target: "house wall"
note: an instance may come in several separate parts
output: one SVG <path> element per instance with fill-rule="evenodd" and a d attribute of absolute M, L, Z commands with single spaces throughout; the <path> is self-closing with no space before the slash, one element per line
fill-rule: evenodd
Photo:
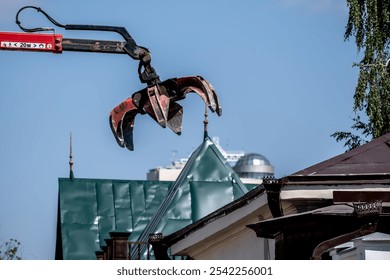
<path fill-rule="evenodd" d="M 268 239 L 258 238 L 253 230 L 241 227 L 240 229 L 235 232 L 230 231 L 225 233 L 224 235 L 214 239 L 214 242 L 208 242 L 207 246 L 204 246 L 194 251 L 191 257 L 197 260 L 233 260 L 274 259 L 275 245 L 274 240 Z"/>
<path fill-rule="evenodd" d="M 211 259 L 222 260 L 230 259 L 231 260 L 238 259 L 242 260 L 255 259 L 274 259 L 274 240 L 264 241 L 264 239 L 257 237 L 255 232 L 247 227 L 247 225 L 263 220 L 273 218 L 268 208 L 266 195 L 261 195 L 243 207 L 233 212 L 214 220 L 203 227 L 192 233 L 182 240 L 171 246 L 171 253 L 178 256 L 187 256 L 194 259 L 205 260 Z"/>
<path fill-rule="evenodd" d="M 275 243 L 272 239 L 267 240 L 257 237 L 254 231 L 246 227 L 248 223 L 259 221 L 259 217 L 251 217 L 253 219 L 247 220 L 243 223 L 237 224 L 223 231 L 213 235 L 201 242 L 191 248 L 187 249 L 187 252 L 190 257 L 196 260 L 242 260 L 265 259 L 274 259 Z"/>
<path fill-rule="evenodd" d="M 194 259 L 203 260 L 211 259 L 218 260 L 238 260 L 261 259 L 265 259 L 265 257 L 269 255 L 269 250 L 265 251 L 264 241 L 262 242 L 257 238 L 255 232 L 249 229 L 242 229 L 242 230 L 233 235 L 226 237 L 222 240 L 217 240 L 207 248 L 203 248 L 197 252 L 192 256 Z"/>

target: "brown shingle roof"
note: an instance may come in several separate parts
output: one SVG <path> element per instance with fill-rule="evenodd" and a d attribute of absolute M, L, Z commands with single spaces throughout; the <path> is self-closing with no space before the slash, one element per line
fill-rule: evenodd
<path fill-rule="evenodd" d="M 389 133 L 375 139 L 370 142 L 359 147 L 309 167 L 295 173 L 287 177 L 304 176 L 316 176 L 333 175 L 337 176 L 344 175 L 367 175 L 390 174 L 390 133 Z"/>

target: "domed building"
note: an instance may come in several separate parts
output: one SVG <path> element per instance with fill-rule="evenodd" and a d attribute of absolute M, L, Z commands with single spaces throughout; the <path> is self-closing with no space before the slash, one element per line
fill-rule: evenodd
<path fill-rule="evenodd" d="M 233 168 L 234 170 L 244 183 L 261 183 L 264 176 L 274 176 L 274 168 L 266 157 L 260 154 L 254 153 L 250 153 L 245 155 L 238 160 L 236 164 Z"/>

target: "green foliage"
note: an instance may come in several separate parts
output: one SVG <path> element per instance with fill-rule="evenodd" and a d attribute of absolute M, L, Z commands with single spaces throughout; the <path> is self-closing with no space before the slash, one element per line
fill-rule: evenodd
<path fill-rule="evenodd" d="M 19 249 L 21 243 L 18 240 L 14 239 L 9 239 L 11 240 L 5 242 L 0 245 L 0 260 L 21 260 Z"/>
<path fill-rule="evenodd" d="M 366 137 L 376 138 L 386 133 L 390 132 L 390 67 L 389 63 L 390 53 L 390 0 L 347 0 L 347 4 L 349 8 L 349 16 L 347 25 L 345 31 L 345 41 L 355 36 L 355 41 L 359 52 L 364 50 L 364 56 L 360 63 L 356 63 L 353 65 L 359 67 L 359 76 L 354 96 L 354 104 L 353 109 L 355 116 L 352 120 L 356 123 L 351 127 Z M 345 145 L 350 149 L 358 146 L 366 141 L 361 136 L 348 132 L 335 132 L 332 136 L 338 141 L 346 140 Z M 362 122 L 360 118 L 361 113 L 367 115 L 367 122 Z"/>
<path fill-rule="evenodd" d="M 344 147 L 348 147 L 348 151 L 368 142 L 366 139 L 370 134 L 370 129 L 367 124 L 361 121 L 359 115 L 358 115 L 352 120 L 355 122 L 352 126 L 353 129 L 360 131 L 362 131 L 362 135 L 365 135 L 365 139 L 364 140 L 362 136 L 354 134 L 350 132 L 336 132 L 330 136 L 335 138 L 337 142 L 341 141 L 345 141 Z"/>

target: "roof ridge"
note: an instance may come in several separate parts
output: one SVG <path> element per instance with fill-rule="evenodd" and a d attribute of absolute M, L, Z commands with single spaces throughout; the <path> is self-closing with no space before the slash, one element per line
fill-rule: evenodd
<path fill-rule="evenodd" d="M 184 179 L 185 175 L 190 167 L 194 163 L 201 148 L 206 141 L 206 136 L 202 143 L 191 155 L 183 169 L 180 173 L 177 179 L 173 184 L 154 215 L 152 217 L 140 235 L 137 241 L 145 241 L 149 238 L 149 234 L 151 234 L 155 229 L 160 221 L 163 215 L 162 213 L 166 214 L 165 213 L 170 203 L 179 189 L 180 184 Z"/>
<path fill-rule="evenodd" d="M 178 191 L 181 187 L 185 186 L 186 181 L 194 181 L 193 178 L 188 178 L 188 172 L 192 170 L 194 166 L 198 166 L 202 161 L 197 160 L 204 156 L 205 152 L 210 149 L 227 169 L 229 174 L 235 174 L 234 170 L 230 166 L 219 150 L 215 143 L 212 141 L 210 137 L 206 135 L 202 143 L 193 153 L 190 157 L 188 161 L 179 175 L 178 179 L 174 183 L 158 209 L 155 214 L 151 219 L 139 237 L 137 241 L 147 241 L 150 234 L 155 232 L 160 223 L 161 219 L 165 216 L 166 212 L 169 208 L 173 199 L 175 198 Z M 234 183 L 240 190 L 244 195 L 247 191 L 247 189 L 242 189 L 246 187 L 241 183 L 237 175 L 230 178 L 235 181 Z M 201 180 L 195 180 L 198 181 L 203 181 Z"/>

